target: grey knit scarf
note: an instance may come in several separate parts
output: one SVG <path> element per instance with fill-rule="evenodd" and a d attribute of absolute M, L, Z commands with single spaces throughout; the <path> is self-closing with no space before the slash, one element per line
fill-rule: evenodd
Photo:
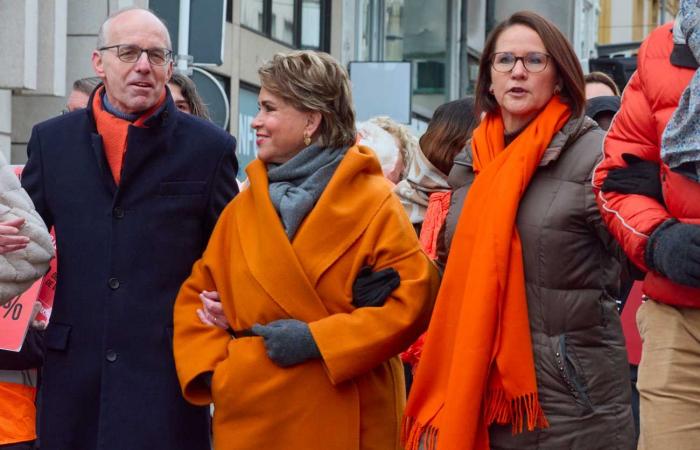
<path fill-rule="evenodd" d="M 662 136 L 661 159 L 671 168 L 683 172 L 696 180 L 700 179 L 700 69 L 696 71 L 688 86 L 683 92 L 678 105 L 667 125 Z M 686 43 L 692 52 L 696 60 L 700 62 L 700 0 L 682 0 L 679 13 L 674 29 L 674 40 L 678 39 L 678 27 L 684 37 Z"/>
<path fill-rule="evenodd" d="M 347 151 L 347 147 L 334 149 L 322 148 L 313 143 L 283 164 L 267 164 L 270 197 L 273 204 L 280 217 L 286 233 L 291 242 L 303 220 L 315 205 Z"/>

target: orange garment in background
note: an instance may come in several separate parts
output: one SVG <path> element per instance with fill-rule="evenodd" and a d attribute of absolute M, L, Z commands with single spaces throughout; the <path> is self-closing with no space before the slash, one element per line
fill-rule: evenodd
<path fill-rule="evenodd" d="M 437 251 L 439 234 L 448 214 L 452 194 L 451 190 L 446 192 L 435 192 L 430 194 L 427 208 L 421 228 L 420 237 L 420 242 L 423 249 L 429 257 L 433 260 L 437 259 Z M 403 362 L 412 366 L 412 370 L 415 371 L 421 355 L 425 340 L 425 332 L 405 351 L 400 354 L 400 357 Z"/>
<path fill-rule="evenodd" d="M 119 185 L 124 156 L 127 150 L 127 139 L 129 126 L 145 127 L 144 122 L 154 114 L 162 106 L 166 98 L 165 89 L 158 103 L 145 112 L 136 120 L 133 123 L 113 115 L 104 109 L 102 103 L 102 94 L 104 87 L 102 85 L 94 95 L 92 108 L 96 123 L 98 134 L 102 137 L 103 143 L 103 148 L 112 174 L 117 185 Z"/>
<path fill-rule="evenodd" d="M 437 259 L 437 242 L 439 234 L 449 211 L 451 196 L 451 191 L 445 192 L 434 192 L 430 194 L 427 208 L 421 228 L 420 239 L 421 244 L 424 250 L 432 260 Z"/>
<path fill-rule="evenodd" d="M 397 450 L 405 395 L 403 369 L 397 355 L 426 328 L 439 281 L 437 270 L 421 249 L 413 227 L 383 175 L 372 150 L 358 145 L 349 149 L 318 201 L 302 223 L 291 243 L 286 235 L 270 198 L 265 163 L 255 159 L 246 169 L 250 186 L 236 197 L 221 214 L 205 252 L 179 291 L 174 308 L 174 358 L 184 397 L 193 404 L 204 405 L 214 401 L 213 436 L 216 450 L 278 449 Z M 195 313 L 201 306 L 199 292 L 218 290 L 225 315 L 233 328 L 238 330 L 284 318 L 293 318 L 306 322 L 323 357 L 283 369 L 268 359 L 262 337 L 233 338 L 223 330 L 202 324 Z M 355 308 L 352 304 L 352 286 L 356 273 L 368 263 L 377 271 L 391 266 L 401 274 L 401 283 L 380 307 Z M 205 372 L 213 372 L 210 390 L 198 377 Z"/>
<path fill-rule="evenodd" d="M 35 405 L 36 389 L 37 388 L 16 383 L 0 382 L 0 426 L 0 445 L 4 445 L 35 440 L 36 438 L 36 409 Z"/>
<path fill-rule="evenodd" d="M 569 108 L 557 97 L 553 97 L 539 114 L 504 151 L 504 123 L 500 115 L 488 114 L 473 133 L 472 150 L 476 177 L 467 195 L 453 241 L 448 262 L 405 414 L 403 438 L 408 449 L 420 448 L 447 450 L 487 450 L 489 446 L 489 425 L 511 423 L 515 432 L 548 426 L 538 399 L 526 296 L 521 242 L 515 224 L 519 204 L 546 148 L 571 115 Z"/>

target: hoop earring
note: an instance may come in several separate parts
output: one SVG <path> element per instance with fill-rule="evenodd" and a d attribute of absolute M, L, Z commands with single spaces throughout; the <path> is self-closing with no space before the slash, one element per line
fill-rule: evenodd
<path fill-rule="evenodd" d="M 559 95 L 561 91 L 561 88 L 558 86 L 556 86 L 554 90 L 554 94 L 557 95 Z"/>
<path fill-rule="evenodd" d="M 309 146 L 311 143 L 311 139 L 309 135 L 305 132 L 304 131 L 304 136 L 303 138 L 305 146 Z"/>

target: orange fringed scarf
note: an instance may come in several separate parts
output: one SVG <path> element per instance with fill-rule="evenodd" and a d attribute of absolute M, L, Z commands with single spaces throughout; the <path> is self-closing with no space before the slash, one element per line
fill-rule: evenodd
<path fill-rule="evenodd" d="M 105 86 L 101 86 L 95 94 L 93 98 L 92 109 L 96 123 L 98 133 L 102 138 L 105 155 L 116 184 L 120 184 L 121 169 L 123 164 L 123 159 L 127 149 L 127 143 L 128 129 L 130 125 L 143 128 L 145 121 L 158 111 L 165 101 L 166 97 L 165 90 L 157 103 L 152 107 L 146 111 L 136 120 L 133 123 L 114 115 L 103 109 L 102 100 L 102 92 Z"/>
<path fill-rule="evenodd" d="M 514 433 L 548 426 L 538 399 L 527 307 L 521 243 L 515 224 L 519 203 L 551 139 L 570 117 L 570 109 L 556 96 L 504 151 L 504 126 L 500 115 L 489 114 L 474 132 L 472 142 L 474 170 L 477 175 L 468 193 L 454 237 L 448 262 L 428 332 L 426 342 L 405 412 L 402 437 L 406 449 L 416 450 L 422 440 L 424 449 L 457 450 L 489 450 L 488 425 L 512 423 Z"/>

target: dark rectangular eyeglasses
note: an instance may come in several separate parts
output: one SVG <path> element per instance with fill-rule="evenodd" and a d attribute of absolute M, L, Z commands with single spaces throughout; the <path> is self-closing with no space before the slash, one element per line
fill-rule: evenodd
<path fill-rule="evenodd" d="M 117 57 L 122 61 L 128 63 L 135 63 L 141 56 L 144 51 L 147 55 L 147 59 L 151 64 L 161 66 L 166 64 L 171 60 L 173 51 L 165 48 L 151 48 L 145 49 L 135 45 L 123 44 L 119 44 L 117 45 L 107 46 L 98 48 L 98 51 L 104 51 L 114 49 L 116 50 Z"/>
<path fill-rule="evenodd" d="M 499 53 L 494 53 L 491 59 L 491 64 L 495 71 L 506 73 L 513 70 L 518 60 L 522 61 L 525 69 L 529 72 L 533 73 L 542 72 L 547 66 L 550 55 L 539 52 L 529 52 L 524 56 L 516 56 L 510 52 L 497 52 Z"/>

